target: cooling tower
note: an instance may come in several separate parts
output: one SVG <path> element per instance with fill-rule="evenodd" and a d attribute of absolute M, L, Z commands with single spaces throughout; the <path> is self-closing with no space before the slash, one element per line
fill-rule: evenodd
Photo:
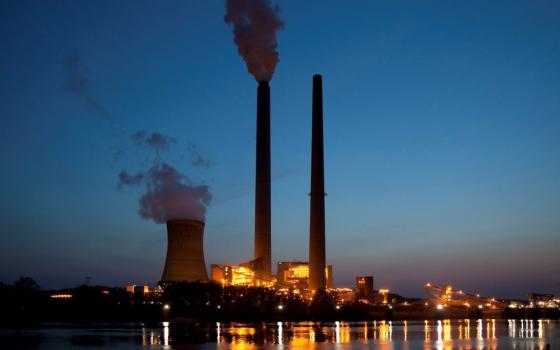
<path fill-rule="evenodd" d="M 324 174 L 323 126 L 322 76 L 321 75 L 313 75 L 313 82 L 312 105 L 312 144 L 311 167 L 310 217 L 309 267 L 309 289 L 315 291 L 326 288 L 325 264 L 326 266 L 325 239 Z"/>
<path fill-rule="evenodd" d="M 203 250 L 203 241 L 204 223 L 196 220 L 169 220 L 167 224 L 168 243 L 166 260 L 161 280 L 162 283 L 175 282 L 183 282 L 204 281 L 208 280 Z"/>
<path fill-rule="evenodd" d="M 256 171 L 255 194 L 255 226 L 254 267 L 257 277 L 262 280 L 271 280 L 271 168 L 270 145 L 270 90 L 268 82 L 263 81 L 259 83 L 257 97 L 257 124 L 256 147 Z"/>

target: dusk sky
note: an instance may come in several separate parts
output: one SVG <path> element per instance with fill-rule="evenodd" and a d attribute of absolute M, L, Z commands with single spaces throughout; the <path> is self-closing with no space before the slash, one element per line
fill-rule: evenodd
<path fill-rule="evenodd" d="M 280 60 L 271 83 L 272 227 L 273 273 L 277 261 L 308 260 L 312 74 L 323 74 L 327 260 L 333 267 L 335 286 L 353 286 L 357 275 L 375 275 L 375 288 L 386 287 L 402 295 L 424 297 L 423 283 L 450 284 L 466 291 L 492 296 L 525 298 L 528 292 L 560 293 L 560 29 L 560 1 L 277 1 L 285 26 L 278 36 Z M 205 263 L 239 263 L 253 258 L 256 102 L 257 85 L 237 51 L 230 26 L 224 22 L 224 1 L 5 1 L 0 2 L 0 219 L 0 281 L 11 284 L 18 276 L 32 276 L 44 288 L 75 287 L 91 275 L 91 283 L 122 287 L 128 283 L 156 283 L 161 276 L 166 252 L 166 227 L 138 215 L 142 186 L 119 186 L 119 173 L 145 171 L 154 161 L 167 162 L 184 174 L 191 185 L 207 185 L 212 196 L 206 215 Z M 131 136 L 137 132 L 160 133 L 168 143 L 157 149 Z"/>

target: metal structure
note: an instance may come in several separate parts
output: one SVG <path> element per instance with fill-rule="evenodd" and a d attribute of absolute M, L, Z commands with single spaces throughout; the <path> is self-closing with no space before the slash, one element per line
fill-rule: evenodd
<path fill-rule="evenodd" d="M 499 301 L 494 298 L 483 297 L 478 294 L 467 293 L 462 290 L 456 290 L 450 285 L 437 286 L 430 283 L 425 284 L 426 290 L 431 297 L 433 303 L 440 306 L 448 306 L 485 307 L 495 308 L 498 307 L 506 307 L 505 303 Z"/>

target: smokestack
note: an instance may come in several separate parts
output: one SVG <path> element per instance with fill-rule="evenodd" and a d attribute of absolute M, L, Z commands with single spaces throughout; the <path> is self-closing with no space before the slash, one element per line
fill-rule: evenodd
<path fill-rule="evenodd" d="M 168 244 L 166 260 L 161 280 L 162 283 L 171 282 L 183 282 L 206 281 L 208 280 L 203 250 L 203 242 L 204 222 L 196 220 L 171 220 L 167 222 Z"/>
<path fill-rule="evenodd" d="M 256 147 L 256 173 L 255 196 L 255 245 L 254 250 L 255 258 L 254 265 L 256 274 L 258 278 L 269 281 L 271 278 L 271 177 L 270 142 L 270 90 L 268 81 L 259 82 L 257 97 L 257 124 Z"/>
<path fill-rule="evenodd" d="M 324 177 L 323 126 L 322 76 L 317 74 L 313 76 L 312 111 L 312 143 L 311 176 L 310 209 L 310 232 L 309 255 L 309 289 L 315 291 L 326 288 L 326 277 L 325 238 Z"/>

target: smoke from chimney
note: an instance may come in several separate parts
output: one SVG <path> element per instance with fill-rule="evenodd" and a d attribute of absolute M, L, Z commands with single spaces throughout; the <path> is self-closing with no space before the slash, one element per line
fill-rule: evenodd
<path fill-rule="evenodd" d="M 283 22 L 279 16 L 280 7 L 271 5 L 270 0 L 226 0 L 226 13 L 224 20 L 231 25 L 234 35 L 234 42 L 238 47 L 238 51 L 241 57 L 245 60 L 248 70 L 255 78 L 258 82 L 271 80 L 277 64 L 279 60 L 279 54 L 277 50 L 277 32 L 283 28 Z"/>

